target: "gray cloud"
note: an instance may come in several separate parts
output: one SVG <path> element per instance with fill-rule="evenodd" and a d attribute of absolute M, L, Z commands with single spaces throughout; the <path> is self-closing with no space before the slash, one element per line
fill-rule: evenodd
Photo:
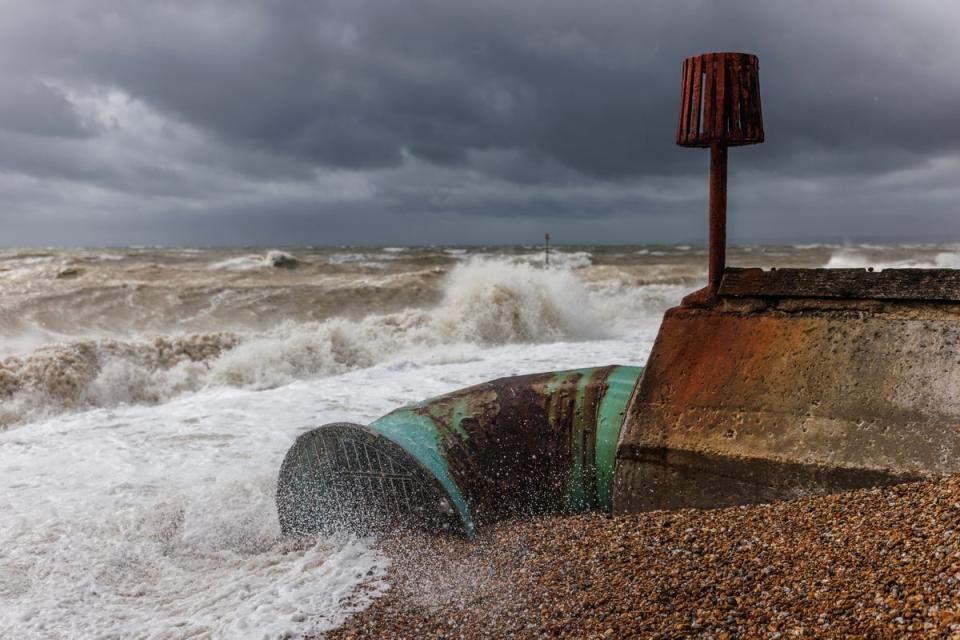
<path fill-rule="evenodd" d="M 52 242 L 293 243 L 434 242 L 517 242 L 547 226 L 573 241 L 697 241 L 703 235 L 706 153 L 674 146 L 680 63 L 687 55 L 712 50 L 746 50 L 760 55 L 767 144 L 731 152 L 731 227 L 739 240 L 942 237 L 954 232 L 960 152 L 960 83 L 952 66 L 960 51 L 954 32 L 960 10 L 944 3 L 764 2 L 569 2 L 565 1 L 255 2 L 232 0 L 153 3 L 63 2 L 12 2 L 0 30 L 0 212 L 6 244 Z"/>

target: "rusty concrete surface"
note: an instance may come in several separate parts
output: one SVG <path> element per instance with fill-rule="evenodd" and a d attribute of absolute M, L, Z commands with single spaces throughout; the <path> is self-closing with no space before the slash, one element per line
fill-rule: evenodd
<path fill-rule="evenodd" d="M 711 298 L 705 302 L 694 295 L 688 305 L 668 310 L 644 373 L 630 403 L 618 446 L 614 509 L 621 512 L 666 508 L 725 506 L 890 483 L 960 471 L 960 304 L 855 299 Z"/>

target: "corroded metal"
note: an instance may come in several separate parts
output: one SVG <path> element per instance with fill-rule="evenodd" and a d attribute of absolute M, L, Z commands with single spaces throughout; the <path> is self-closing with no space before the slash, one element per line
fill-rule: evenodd
<path fill-rule="evenodd" d="M 681 101 L 677 137 L 677 145 L 707 148 L 717 141 L 727 147 L 762 143 L 764 139 L 759 83 L 758 60 L 755 55 L 728 52 L 703 54 L 687 58 L 683 64 Z"/>
<path fill-rule="evenodd" d="M 431 528 L 457 527 L 472 536 L 479 525 L 540 513 L 612 507 L 613 478 L 618 438 L 628 400 L 640 373 L 640 368 L 612 366 L 502 378 L 399 409 L 366 426 L 340 424 L 323 426 L 303 435 L 289 452 L 281 468 L 278 507 L 284 533 L 298 535 L 343 526 L 362 532 L 405 524 Z"/>
<path fill-rule="evenodd" d="M 676 144 L 691 147 L 710 147 L 709 244 L 708 278 L 710 291 L 715 293 L 720 284 L 725 267 L 726 221 L 727 147 L 762 143 L 764 138 L 759 87 L 758 62 L 756 56 L 742 53 L 707 53 L 684 60 L 680 110 Z"/>
<path fill-rule="evenodd" d="M 618 451 L 616 508 L 620 511 L 719 506 L 769 501 L 960 472 L 960 376 L 956 345 L 960 343 L 960 304 L 918 301 L 774 297 L 738 298 L 723 296 L 713 307 L 680 307 L 668 311 L 627 414 Z"/>
<path fill-rule="evenodd" d="M 957 355 L 960 333 L 960 270 L 897 269 L 878 272 L 854 269 L 724 269 L 726 146 L 763 141 L 755 57 L 738 54 L 710 54 L 685 61 L 678 145 L 711 147 L 710 236 L 710 287 L 685 297 L 681 306 L 666 312 L 643 376 L 631 400 L 618 447 L 614 506 L 617 511 L 720 507 L 882 485 L 960 472 L 960 372 Z"/>
<path fill-rule="evenodd" d="M 333 423 L 301 435 L 286 455 L 278 481 L 277 502 L 281 528 L 285 535 L 300 536 L 346 528 L 359 534 L 413 524 L 438 529 L 455 527 L 460 523 L 443 489 L 435 477 L 398 445 L 361 425 L 346 423 Z"/>
<path fill-rule="evenodd" d="M 711 145 L 710 181 L 709 186 L 708 278 L 711 289 L 715 291 L 719 287 L 725 268 L 727 190 L 727 148 L 717 141 Z"/>
<path fill-rule="evenodd" d="M 933 302 L 960 302 L 960 269 L 930 269 L 908 268 L 886 269 L 880 271 L 852 268 L 809 269 L 783 268 L 765 271 L 759 268 L 727 268 L 718 295 L 739 298 L 749 297 L 764 298 L 832 298 L 872 300 L 911 300 Z"/>

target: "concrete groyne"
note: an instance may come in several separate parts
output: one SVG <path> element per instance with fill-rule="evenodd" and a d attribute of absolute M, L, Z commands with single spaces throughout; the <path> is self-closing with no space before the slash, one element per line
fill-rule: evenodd
<path fill-rule="evenodd" d="M 716 296 L 693 296 L 666 314 L 644 374 L 632 398 L 618 448 L 615 509 L 621 511 L 687 507 L 713 507 L 794 497 L 960 472 L 960 291 L 953 291 L 956 272 L 927 270 L 791 270 L 799 273 L 729 269 Z"/>

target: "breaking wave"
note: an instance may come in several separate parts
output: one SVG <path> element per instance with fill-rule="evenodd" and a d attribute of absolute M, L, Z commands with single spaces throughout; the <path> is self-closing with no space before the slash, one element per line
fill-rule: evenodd
<path fill-rule="evenodd" d="M 844 248 L 833 252 L 825 266 L 827 268 L 873 268 L 878 270 L 894 268 L 947 269 L 953 269 L 960 268 L 960 251 L 942 251 L 923 256 L 911 255 L 905 255 L 899 259 L 891 256 L 889 247 L 880 247 L 884 252 L 876 251 L 875 247 L 867 245 L 862 245 L 857 248 Z"/>
<path fill-rule="evenodd" d="M 446 278 L 442 301 L 435 308 L 410 308 L 394 313 L 368 315 L 359 319 L 334 318 L 309 322 L 286 322 L 262 332 L 210 332 L 139 340 L 83 339 L 42 347 L 30 353 L 0 361 L 0 426 L 15 424 L 44 414 L 95 407 L 159 403 L 178 395 L 212 387 L 270 388 L 306 378 L 338 374 L 354 369 L 368 367 L 400 357 L 414 360 L 440 357 L 454 345 L 469 345 L 483 347 L 519 343 L 536 343 L 601 339 L 629 326 L 639 306 L 667 307 L 678 294 L 668 286 L 650 289 L 651 298 L 638 297 L 636 288 L 621 284 L 589 287 L 569 269 L 544 269 L 502 260 L 469 260 L 455 267 Z"/>
<path fill-rule="evenodd" d="M 265 255 L 253 254 L 229 258 L 213 264 L 209 268 L 215 270 L 219 269 L 233 271 L 249 271 L 276 268 L 288 269 L 297 267 L 300 263 L 298 259 L 289 253 L 278 250 L 270 250 Z"/>

